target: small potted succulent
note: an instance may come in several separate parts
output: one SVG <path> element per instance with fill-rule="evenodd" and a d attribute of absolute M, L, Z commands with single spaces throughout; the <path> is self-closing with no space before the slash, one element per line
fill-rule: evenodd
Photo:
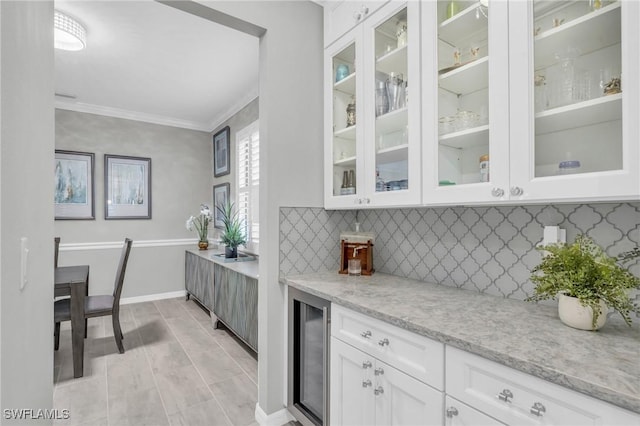
<path fill-rule="evenodd" d="M 200 209 L 200 214 L 197 216 L 191 216 L 187 219 L 186 224 L 186 228 L 190 231 L 194 230 L 197 232 L 199 239 L 198 245 L 200 250 L 207 250 L 208 246 L 208 227 L 210 222 L 213 218 L 212 214 L 208 205 L 204 204 L 201 204 Z"/>
<path fill-rule="evenodd" d="M 217 205 L 216 208 L 224 225 L 220 239 L 220 242 L 225 245 L 225 258 L 238 258 L 237 246 L 246 244 L 246 236 L 244 230 L 244 225 L 237 211 L 234 211 L 234 207 L 233 203 L 227 203 L 223 205 Z"/>
<path fill-rule="evenodd" d="M 559 298 L 558 306 L 560 319 L 571 327 L 588 330 L 597 330 L 605 324 L 608 307 L 618 311 L 628 325 L 632 322 L 631 313 L 640 313 L 640 308 L 634 304 L 629 295 L 629 291 L 640 287 L 640 280 L 617 262 L 625 262 L 640 256 L 640 252 L 637 248 L 631 251 L 623 253 L 616 258 L 610 257 L 587 236 L 579 235 L 573 244 L 552 244 L 537 248 L 546 252 L 540 264 L 533 269 L 531 279 L 536 285 L 533 295 L 525 300 L 536 301 Z"/>

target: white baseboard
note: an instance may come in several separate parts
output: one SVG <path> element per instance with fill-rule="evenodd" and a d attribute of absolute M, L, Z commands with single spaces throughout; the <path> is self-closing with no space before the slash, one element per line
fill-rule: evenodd
<path fill-rule="evenodd" d="M 286 408 L 285 408 L 269 415 L 266 414 L 261 408 L 258 403 L 256 403 L 255 414 L 255 420 L 262 426 L 280 426 L 292 421 L 296 420 Z"/>
<path fill-rule="evenodd" d="M 144 302 L 166 299 L 182 297 L 186 297 L 186 290 L 181 290 L 179 291 L 170 292 L 164 293 L 160 293 L 148 295 L 123 298 L 121 299 L 120 304 L 124 305 L 128 304 Z"/>

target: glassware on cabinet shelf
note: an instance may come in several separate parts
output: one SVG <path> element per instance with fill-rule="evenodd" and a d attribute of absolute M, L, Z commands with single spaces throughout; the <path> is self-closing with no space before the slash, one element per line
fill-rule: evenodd
<path fill-rule="evenodd" d="M 407 82 L 411 72 L 409 68 L 408 57 L 411 47 L 407 38 L 410 31 L 410 21 L 408 17 L 408 9 L 404 7 L 374 28 L 375 64 L 375 72 L 376 79 L 371 90 L 375 92 L 375 155 L 374 159 L 375 175 L 375 193 L 404 189 L 408 185 L 410 148 L 408 127 L 410 114 L 408 109 Z M 393 46 L 393 50 L 384 55 L 385 48 L 389 45 Z"/>
<path fill-rule="evenodd" d="M 389 110 L 389 99 L 385 82 L 383 81 L 377 81 L 376 94 L 375 100 L 376 112 L 376 117 L 386 114 Z"/>
<path fill-rule="evenodd" d="M 405 106 L 405 94 L 404 90 L 405 84 L 402 74 L 397 74 L 392 71 L 387 79 L 386 83 L 387 93 L 389 105 L 389 111 L 399 110 Z"/>
<path fill-rule="evenodd" d="M 333 166 L 332 196 L 339 196 L 351 195 L 356 193 L 355 180 L 349 176 L 355 176 L 356 168 L 356 134 L 355 123 L 356 119 L 355 102 L 357 85 L 355 81 L 357 77 L 355 63 L 356 47 L 353 42 L 332 55 L 332 68 L 333 76 L 330 77 L 332 84 L 331 111 L 333 133 L 331 137 Z"/>
<path fill-rule="evenodd" d="M 623 61 L 621 16 L 624 12 L 624 2 L 608 2 L 597 0 L 579 2 L 566 0 L 552 1 L 537 1 L 533 2 L 533 28 L 540 28 L 539 34 L 534 36 L 534 61 L 532 65 L 533 106 L 536 114 L 534 132 L 532 161 L 536 177 L 619 170 L 623 168 L 623 101 L 619 89 L 619 79 Z M 604 100 L 607 90 L 616 95 Z M 564 153 L 571 151 L 573 155 L 568 156 Z"/>

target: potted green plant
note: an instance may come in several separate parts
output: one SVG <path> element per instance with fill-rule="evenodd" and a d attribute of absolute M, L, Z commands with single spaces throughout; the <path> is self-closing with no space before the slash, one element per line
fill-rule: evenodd
<path fill-rule="evenodd" d="M 640 253 L 637 249 L 622 254 L 616 258 L 610 257 L 587 236 L 579 235 L 573 244 L 552 244 L 537 248 L 546 252 L 540 264 L 533 269 L 531 279 L 536 285 L 534 294 L 525 300 L 530 301 L 540 301 L 559 297 L 559 316 L 564 323 L 572 327 L 589 330 L 596 330 L 604 325 L 608 308 L 612 308 L 620 313 L 627 324 L 631 325 L 631 312 L 640 313 L 640 309 L 632 301 L 629 295 L 629 290 L 640 287 L 640 279 L 618 264 L 637 257 Z"/>
<path fill-rule="evenodd" d="M 213 217 L 211 212 L 209 206 L 205 204 L 201 204 L 200 209 L 200 214 L 197 216 L 191 216 L 187 219 L 186 224 L 186 228 L 190 231 L 194 230 L 197 232 L 199 239 L 198 245 L 200 250 L 207 250 L 208 246 L 208 226 Z"/>
<path fill-rule="evenodd" d="M 237 211 L 234 211 L 234 207 L 233 203 L 225 203 L 227 204 L 215 206 L 218 212 L 219 212 L 224 226 L 222 232 L 220 242 L 225 245 L 225 258 L 235 258 L 238 256 L 237 249 L 238 245 L 246 245 L 246 236 L 244 232 L 244 225 Z"/>

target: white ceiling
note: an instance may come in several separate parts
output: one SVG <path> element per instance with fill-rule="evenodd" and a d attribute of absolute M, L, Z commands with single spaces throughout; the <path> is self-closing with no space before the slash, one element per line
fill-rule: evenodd
<path fill-rule="evenodd" d="M 151 0 L 137 1 L 78 1 L 56 0 L 54 8 L 75 18 L 83 24 L 87 31 L 87 48 L 81 51 L 72 52 L 55 49 L 56 107 L 60 108 L 206 131 L 211 131 L 258 95 L 258 39 Z"/>

